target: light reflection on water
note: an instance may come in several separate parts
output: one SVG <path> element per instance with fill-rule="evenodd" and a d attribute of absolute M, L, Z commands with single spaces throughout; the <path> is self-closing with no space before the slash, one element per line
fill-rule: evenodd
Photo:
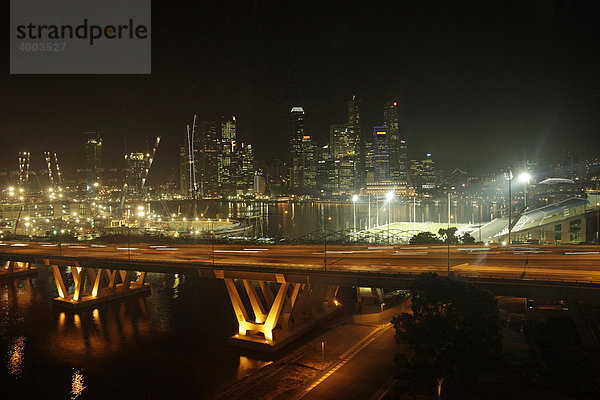
<path fill-rule="evenodd" d="M 353 228 L 356 220 L 356 227 L 361 230 L 374 225 L 385 224 L 388 215 L 385 200 L 362 196 L 356 206 L 352 202 L 344 201 L 287 203 L 289 202 L 269 203 L 198 200 L 198 209 L 204 210 L 204 216 L 211 218 L 241 218 L 249 216 L 261 216 L 261 223 L 254 225 L 251 232 L 252 236 L 287 237 L 298 237 L 327 228 L 335 231 Z M 396 198 L 391 208 L 391 222 L 429 222 L 440 223 L 448 220 L 448 204 L 445 198 L 437 200 L 429 199 L 416 200 Z M 486 222 L 499 215 L 500 204 L 493 199 L 451 199 L 450 212 L 453 222 L 460 224 Z M 190 213 L 191 200 L 167 202 L 171 209 L 180 209 L 183 215 Z M 152 211 L 160 215 L 164 212 L 165 202 L 150 202 Z"/>
<path fill-rule="evenodd" d="M 36 277 L 29 281 L 0 282 L 0 350 L 6 367 L 0 369 L 0 398 L 16 398 L 99 399 L 112 398 L 117 392 L 121 398 L 207 398 L 266 364 L 270 360 L 259 360 L 228 345 L 228 338 L 237 331 L 237 325 L 227 293 L 222 281 L 194 277 L 186 275 L 148 274 L 147 279 L 153 290 L 146 296 L 136 296 L 82 310 L 70 311 L 53 308 L 52 300 L 57 294 L 51 271 L 42 268 Z M 180 382 L 174 390 L 173 381 Z M 128 383 L 123 385 L 123 376 Z"/>
<path fill-rule="evenodd" d="M 81 370 L 75 370 L 73 373 L 71 383 L 71 400 L 75 400 L 81 396 L 86 388 L 84 384 L 85 381 L 84 376 Z"/>
<path fill-rule="evenodd" d="M 24 355 L 26 338 L 24 337 L 18 337 L 13 340 L 8 353 L 8 360 L 7 365 L 9 373 L 17 378 L 21 378 L 23 374 L 25 354 Z"/>

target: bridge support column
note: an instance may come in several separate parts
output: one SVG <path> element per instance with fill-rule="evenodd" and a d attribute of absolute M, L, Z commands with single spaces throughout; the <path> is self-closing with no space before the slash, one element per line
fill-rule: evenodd
<path fill-rule="evenodd" d="M 72 309 L 90 306 L 126 296 L 144 293 L 150 291 L 150 287 L 145 281 L 145 272 L 137 273 L 133 271 L 128 271 L 95 267 L 80 266 L 78 262 L 71 266 L 67 265 L 61 260 L 44 259 L 44 263 L 51 266 L 58 293 L 58 297 L 53 300 L 56 305 Z M 65 284 L 65 271 L 69 266 L 74 284 L 72 293 Z"/>
<path fill-rule="evenodd" d="M 284 346 L 304 334 L 315 324 L 336 310 L 339 304 L 335 299 L 338 287 L 314 282 L 308 283 L 288 282 L 283 276 L 279 275 L 272 281 L 239 278 L 226 276 L 225 271 L 215 271 L 216 277 L 223 279 L 238 322 L 238 333 L 230 339 L 233 344 L 255 350 L 272 352 Z M 262 290 L 257 292 L 257 286 Z"/>
<path fill-rule="evenodd" d="M 9 261 L 3 261 L 0 265 L 0 279 L 17 277 L 24 276 L 28 276 L 37 274 L 37 269 L 32 267 L 29 262 Z"/>

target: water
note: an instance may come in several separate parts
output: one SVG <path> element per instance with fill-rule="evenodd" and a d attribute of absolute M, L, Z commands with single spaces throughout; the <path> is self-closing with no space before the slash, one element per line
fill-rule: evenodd
<path fill-rule="evenodd" d="M 147 279 L 153 289 L 148 296 L 125 299 L 78 312 L 67 312 L 53 308 L 51 299 L 56 296 L 56 288 L 49 270 L 42 268 L 36 278 L 0 281 L 0 398 L 73 399 L 154 399 L 207 398 L 270 361 L 263 355 L 245 352 L 228 345 L 227 338 L 237 332 L 237 324 L 223 281 L 161 274 L 148 274 Z M 355 215 L 358 230 L 369 226 L 369 203 L 354 204 L 350 203 L 284 203 L 199 201 L 199 211 L 210 217 L 233 217 L 260 216 L 263 236 L 287 236 L 298 237 L 324 228 L 338 230 L 353 228 Z M 426 200 L 416 204 L 396 200 L 389 212 L 392 221 L 413 221 L 415 209 L 416 221 L 427 222 L 447 221 L 447 203 Z M 497 204 L 489 202 L 452 201 L 451 214 L 458 224 L 489 220 Z M 379 224 L 387 223 L 387 204 L 372 201 L 370 225 L 376 225 L 379 206 Z M 189 202 L 151 203 L 156 211 L 166 214 L 191 206 Z"/>
<path fill-rule="evenodd" d="M 49 270 L 41 270 L 37 278 L 0 281 L 0 398 L 73 399 L 138 399 L 206 398 L 269 362 L 258 354 L 247 353 L 228 345 L 227 338 L 237 332 L 237 324 L 223 282 L 215 279 L 194 279 L 166 274 L 149 274 L 147 279 L 152 288 L 151 294 L 108 303 L 98 307 L 77 312 L 65 312 L 52 306 L 51 299 L 56 296 L 56 289 Z"/>
<path fill-rule="evenodd" d="M 254 223 L 255 228 L 253 233 L 257 236 L 274 237 L 291 237 L 296 238 L 325 229 L 336 231 L 355 229 L 365 229 L 369 227 L 387 224 L 389 204 L 382 200 L 376 202 L 373 198 L 370 205 L 365 197 L 355 205 L 350 202 L 305 202 L 295 203 L 285 202 L 275 203 L 271 202 L 198 200 L 197 211 L 206 217 L 215 218 L 228 218 L 259 217 Z M 389 212 L 390 222 L 433 222 L 446 223 L 448 219 L 448 201 L 418 200 L 414 205 L 411 199 L 394 199 Z M 451 222 L 460 224 L 486 222 L 499 215 L 500 203 L 493 200 L 451 200 L 450 212 Z M 151 202 L 152 211 L 159 214 L 168 215 L 176 214 L 189 215 L 192 201 Z"/>

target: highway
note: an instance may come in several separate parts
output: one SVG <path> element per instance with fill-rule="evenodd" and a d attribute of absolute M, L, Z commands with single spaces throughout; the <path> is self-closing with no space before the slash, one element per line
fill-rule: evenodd
<path fill-rule="evenodd" d="M 435 245 L 354 246 L 350 245 L 327 245 L 327 253 L 322 245 L 258 245 L 254 244 L 182 245 L 128 244 L 53 243 L 41 242 L 5 242 L 0 242 L 0 260 L 3 254 L 24 254 L 45 257 L 62 256 L 134 261 L 173 262 L 193 266 L 204 265 L 257 267 L 292 267 L 308 269 L 323 270 L 325 265 L 329 271 L 401 272 L 406 273 L 436 272 L 446 274 L 450 264 L 450 270 L 457 274 L 471 277 L 589 282 L 600 283 L 600 246 L 493 246 L 457 245 L 453 246 Z"/>

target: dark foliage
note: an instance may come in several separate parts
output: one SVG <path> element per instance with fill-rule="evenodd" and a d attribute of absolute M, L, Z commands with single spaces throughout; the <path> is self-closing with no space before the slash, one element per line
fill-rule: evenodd
<path fill-rule="evenodd" d="M 472 382 L 482 375 L 493 373 L 500 364 L 501 356 L 500 326 L 496 301 L 492 295 L 455 277 L 441 277 L 434 273 L 421 274 L 412 288 L 412 314 L 404 313 L 396 317 L 392 321 L 396 329 L 396 341 L 407 346 L 409 355 L 406 359 L 396 358 L 402 367 L 410 370 L 423 378 L 437 379 L 443 377 L 454 376 L 462 381 Z"/>

